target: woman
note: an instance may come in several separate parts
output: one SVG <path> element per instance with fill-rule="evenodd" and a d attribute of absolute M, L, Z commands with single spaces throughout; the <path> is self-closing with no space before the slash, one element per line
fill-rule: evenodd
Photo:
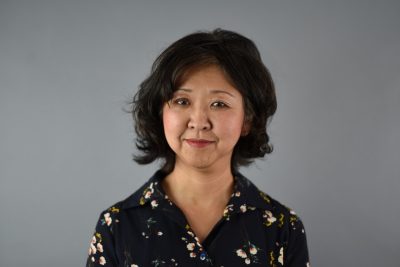
<path fill-rule="evenodd" d="M 146 184 L 128 198 L 112 206 L 101 214 L 90 247 L 87 266 L 245 266 L 249 265 L 270 266 L 309 266 L 306 239 L 302 223 L 293 212 L 264 193 L 238 172 L 238 167 L 246 165 L 272 151 L 265 125 L 277 109 L 273 82 L 254 43 L 242 35 L 229 31 L 218 29 L 211 32 L 197 32 L 184 37 L 171 45 L 157 58 L 147 79 L 143 81 L 134 99 L 132 112 L 137 136 L 136 146 L 143 153 L 134 158 L 139 164 L 147 164 L 159 159 L 164 160 L 161 169 L 154 174 Z"/>

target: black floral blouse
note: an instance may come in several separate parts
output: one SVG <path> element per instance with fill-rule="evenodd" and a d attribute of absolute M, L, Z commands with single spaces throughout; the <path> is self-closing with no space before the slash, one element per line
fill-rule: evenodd
<path fill-rule="evenodd" d="M 219 221 L 201 244 L 192 230 L 181 210 L 171 202 L 161 187 L 161 181 L 166 175 L 159 171 L 136 192 L 126 199 L 112 206 L 101 214 L 91 241 L 86 266 L 156 267 L 169 266 L 215 266 L 219 267 L 252 266 L 266 266 L 277 267 L 281 266 L 302 267 L 309 267 L 308 252 L 304 227 L 298 216 L 292 211 L 262 192 L 246 178 L 240 174 L 235 175 L 234 192 Z"/>

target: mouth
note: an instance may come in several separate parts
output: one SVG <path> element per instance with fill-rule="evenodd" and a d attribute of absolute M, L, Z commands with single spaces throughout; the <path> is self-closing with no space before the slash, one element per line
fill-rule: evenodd
<path fill-rule="evenodd" d="M 213 141 L 212 141 L 201 139 L 185 139 L 186 142 L 191 146 L 197 148 L 202 148 L 207 146 L 215 142 Z"/>

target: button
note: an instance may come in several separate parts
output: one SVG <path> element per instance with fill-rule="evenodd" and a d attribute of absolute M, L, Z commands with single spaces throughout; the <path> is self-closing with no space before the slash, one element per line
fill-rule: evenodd
<path fill-rule="evenodd" d="M 203 251 L 200 255 L 200 259 L 203 260 L 207 259 L 206 258 L 206 253 L 204 252 Z"/>

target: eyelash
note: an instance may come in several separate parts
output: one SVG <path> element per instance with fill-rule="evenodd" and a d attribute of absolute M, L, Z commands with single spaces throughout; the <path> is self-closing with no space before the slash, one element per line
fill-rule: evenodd
<path fill-rule="evenodd" d="M 172 103 L 177 105 L 180 106 L 186 106 L 190 104 L 188 99 L 184 98 L 177 98 L 179 99 L 172 100 Z M 229 106 L 225 103 L 222 101 L 214 101 L 211 105 L 212 108 L 228 108 Z"/>

